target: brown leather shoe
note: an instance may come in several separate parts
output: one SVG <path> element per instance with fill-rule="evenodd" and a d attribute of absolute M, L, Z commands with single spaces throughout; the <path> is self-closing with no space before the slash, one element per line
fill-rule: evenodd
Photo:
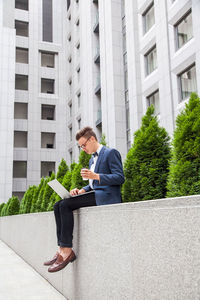
<path fill-rule="evenodd" d="M 53 265 L 56 261 L 58 257 L 59 253 L 57 252 L 53 258 L 51 260 L 44 262 L 44 265 L 47 266 Z"/>
<path fill-rule="evenodd" d="M 70 262 L 72 263 L 76 258 L 76 256 L 74 252 L 73 253 L 73 249 L 71 253 L 65 260 L 64 260 L 62 256 L 59 254 L 56 261 L 53 265 L 48 268 L 48 272 L 56 272 L 61 270 Z"/>

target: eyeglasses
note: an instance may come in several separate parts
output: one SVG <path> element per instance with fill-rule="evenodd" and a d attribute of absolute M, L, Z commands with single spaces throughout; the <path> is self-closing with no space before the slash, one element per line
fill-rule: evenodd
<path fill-rule="evenodd" d="M 84 144 L 81 145 L 80 148 L 83 149 L 85 148 L 87 143 L 91 137 L 89 137 Z"/>

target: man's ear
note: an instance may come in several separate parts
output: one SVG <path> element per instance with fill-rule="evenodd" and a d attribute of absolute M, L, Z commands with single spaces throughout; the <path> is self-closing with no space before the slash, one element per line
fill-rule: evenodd
<path fill-rule="evenodd" d="M 93 142 L 97 140 L 93 137 L 95 136 L 91 136 L 92 143 Z"/>

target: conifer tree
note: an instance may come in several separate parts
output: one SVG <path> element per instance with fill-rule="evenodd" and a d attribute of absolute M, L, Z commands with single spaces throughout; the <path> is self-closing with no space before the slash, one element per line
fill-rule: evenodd
<path fill-rule="evenodd" d="M 0 215 L 1 217 L 1 212 L 5 204 L 6 203 L 1 203 L 0 206 Z"/>
<path fill-rule="evenodd" d="M 150 106 L 142 120 L 141 128 L 134 133 L 134 142 L 131 149 L 129 151 L 124 165 L 125 181 L 122 192 L 124 202 L 163 198 L 166 194 L 166 187 L 169 165 L 170 152 L 169 137 L 165 129 L 160 127 L 156 116 L 154 116 L 154 107 Z"/>
<path fill-rule="evenodd" d="M 100 144 L 102 144 L 104 146 L 108 145 L 107 144 L 105 134 L 102 134 L 101 141 L 100 139 Z"/>
<path fill-rule="evenodd" d="M 86 181 L 83 180 L 81 175 L 80 173 L 82 168 L 88 168 L 89 166 L 89 160 L 91 157 L 91 155 L 89 155 L 83 151 L 81 151 L 79 157 L 79 162 L 75 167 L 73 170 L 72 174 L 71 183 L 71 189 L 76 188 L 78 188 L 79 189 L 88 184 L 89 181 L 88 180 Z"/>
<path fill-rule="evenodd" d="M 32 202 L 35 190 L 38 188 L 34 185 L 35 186 L 29 186 L 29 187 L 25 193 L 23 197 L 21 202 L 20 207 L 19 213 L 22 214 L 30 213 L 31 209 Z"/>
<path fill-rule="evenodd" d="M 168 191 L 167 196 L 170 197 L 183 196 L 187 195 L 200 194 L 200 98 L 194 93 L 192 93 L 189 100 L 188 104 L 186 104 L 185 108 L 178 116 L 176 120 L 176 127 L 174 132 L 172 145 L 173 145 L 172 155 L 172 159 L 170 165 L 170 171 L 168 181 Z"/>
<path fill-rule="evenodd" d="M 69 169 L 69 168 L 66 163 L 66 162 L 62 157 L 62 159 L 59 165 L 57 174 L 56 175 L 56 179 L 61 183 L 65 175 Z"/>
<path fill-rule="evenodd" d="M 7 216 L 7 212 L 8 202 L 6 203 L 5 204 L 2 209 L 1 212 L 1 216 Z M 9 200 L 8 199 L 8 201 L 9 201 Z"/>
<path fill-rule="evenodd" d="M 36 212 L 36 204 L 38 197 L 38 196 L 43 185 L 44 179 L 43 177 L 42 177 L 39 185 L 35 188 L 33 196 L 31 205 L 31 209 L 30 212 L 32 213 Z"/>
<path fill-rule="evenodd" d="M 37 202 L 36 200 L 35 207 L 35 212 L 41 212 L 41 209 L 42 201 L 45 189 L 47 182 L 49 179 L 49 177 L 45 177 L 47 178 L 42 178 L 41 182 L 42 184 L 40 191 L 38 195 Z"/>
<path fill-rule="evenodd" d="M 43 212 L 47 210 L 48 205 L 50 202 L 51 195 L 52 195 L 54 191 L 53 190 L 48 184 L 46 184 L 44 192 L 42 201 L 41 206 L 41 210 L 39 211 L 43 211 Z M 52 180 L 55 179 L 55 174 L 56 173 L 52 172 L 51 176 L 48 180 L 47 178 L 47 183 Z"/>
<path fill-rule="evenodd" d="M 10 197 L 3 207 L 1 212 L 1 216 L 8 216 L 8 208 L 10 204 L 11 200 L 12 202 L 12 197 Z"/>
<path fill-rule="evenodd" d="M 11 197 L 10 201 L 7 207 L 7 215 L 15 215 L 19 214 L 20 205 L 20 201 L 19 201 L 18 197 L 14 196 L 12 197 Z"/>

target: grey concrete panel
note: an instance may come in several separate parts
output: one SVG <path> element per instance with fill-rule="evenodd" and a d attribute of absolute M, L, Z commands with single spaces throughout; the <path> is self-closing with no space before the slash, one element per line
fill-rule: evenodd
<path fill-rule="evenodd" d="M 0 238 L 22 257 L 67 298 L 71 300 L 98 300 L 107 299 L 120 300 L 125 299 L 144 300 L 148 299 L 177 300 L 200 300 L 200 195 L 194 196 L 129 203 L 97 207 L 84 208 L 75 211 L 74 248 L 77 255 L 77 260 L 58 273 L 53 274 L 47 273 L 47 268 L 43 266 L 43 261 L 53 256 L 56 250 L 55 220 L 52 212 L 5 217 L 0 218 Z"/>

